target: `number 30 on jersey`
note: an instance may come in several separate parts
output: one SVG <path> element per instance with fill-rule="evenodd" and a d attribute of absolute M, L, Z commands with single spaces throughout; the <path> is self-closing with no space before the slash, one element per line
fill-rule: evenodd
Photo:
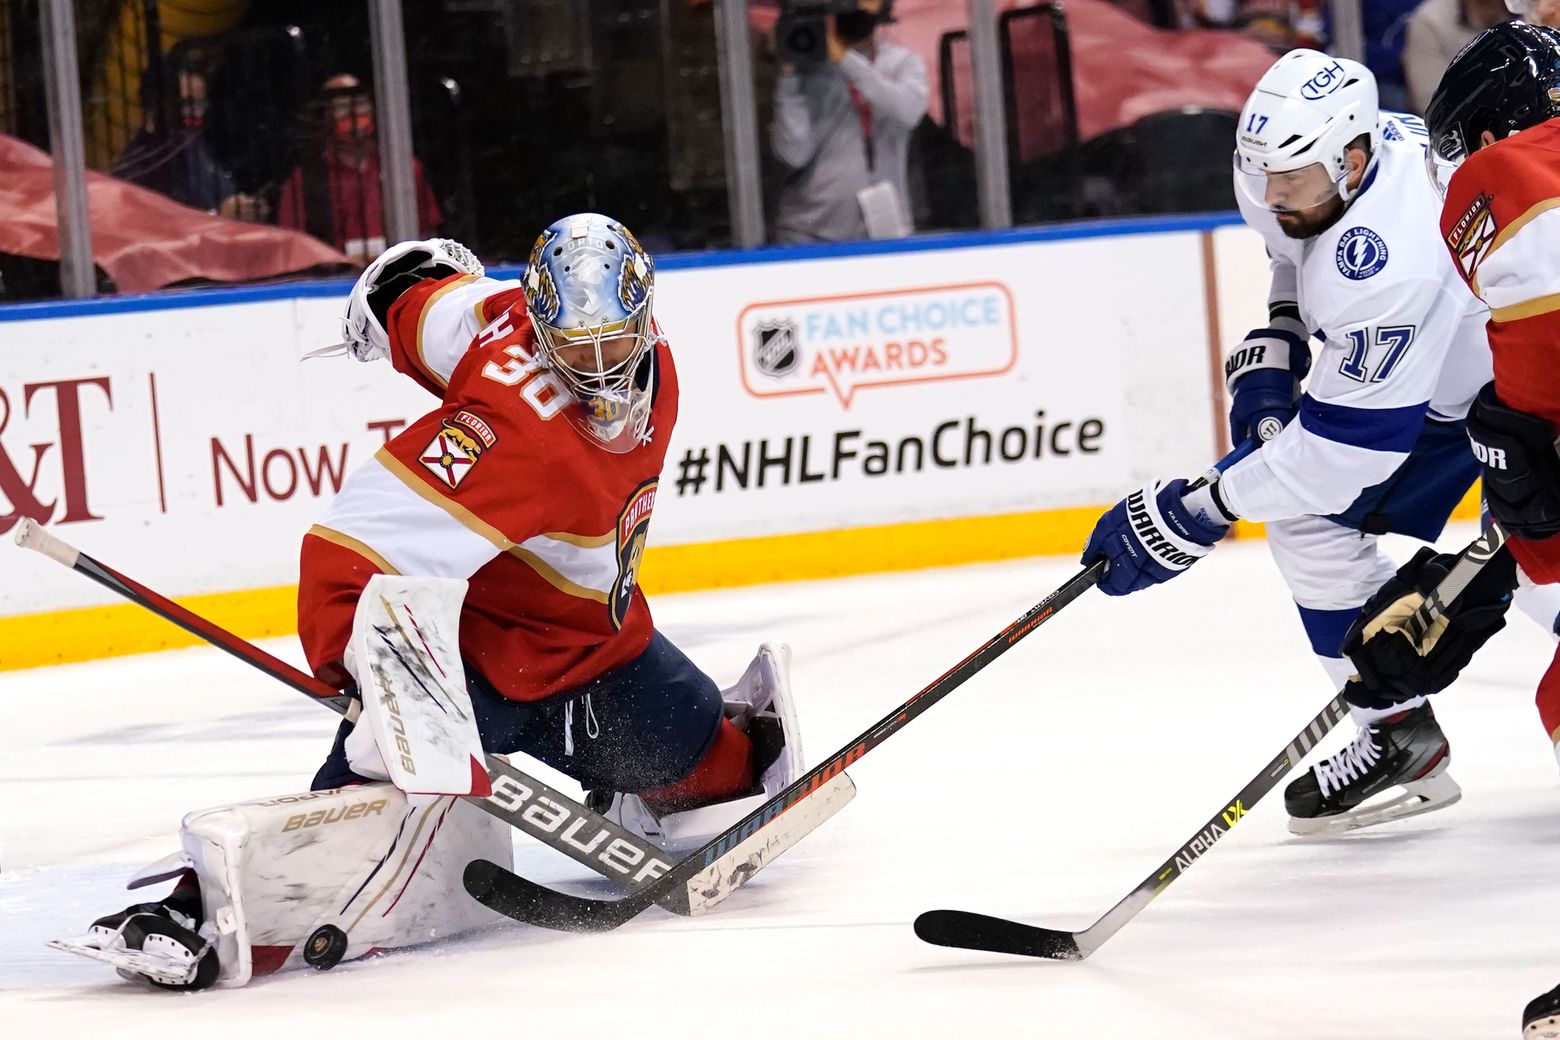
<path fill-rule="evenodd" d="M 559 379 L 526 346 L 515 342 L 503 350 L 510 360 L 502 364 L 496 361 L 488 361 L 481 372 L 482 376 L 508 387 L 520 386 L 520 397 L 544 420 L 549 420 L 561 412 L 570 400 L 569 392 Z M 514 329 L 507 314 L 502 316 L 479 333 L 479 345 L 485 346 L 513 335 Z"/>

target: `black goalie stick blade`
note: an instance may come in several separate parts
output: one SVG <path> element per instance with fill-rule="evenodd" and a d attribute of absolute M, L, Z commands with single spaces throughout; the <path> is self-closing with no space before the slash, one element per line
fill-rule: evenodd
<path fill-rule="evenodd" d="M 546 888 L 486 860 L 479 859 L 468 863 L 463 875 L 464 886 L 469 895 L 492 910 L 520 921 L 560 931 L 577 932 L 599 932 L 614 929 L 644 910 L 654 901 L 654 894 L 630 896 L 619 900 L 601 900 L 579 897 Z"/>
<path fill-rule="evenodd" d="M 1079 961 L 1085 956 L 1078 946 L 1073 933 L 1053 930 L 971 912 L 952 910 L 933 910 L 922 913 L 914 923 L 915 934 L 922 940 L 939 946 L 1014 954 L 1056 960 Z"/>

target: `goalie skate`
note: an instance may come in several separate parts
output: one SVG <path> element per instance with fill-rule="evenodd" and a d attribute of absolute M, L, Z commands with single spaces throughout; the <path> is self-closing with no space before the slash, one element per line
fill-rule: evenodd
<path fill-rule="evenodd" d="M 48 941 L 48 947 L 107 963 L 126 981 L 147 980 L 163 988 L 202 989 L 214 982 L 218 967 L 210 939 L 197 931 L 198 921 L 183 910 L 198 910 L 196 906 L 175 907 L 171 901 L 139 904 L 96 920 L 85 935 L 74 939 Z"/>
<path fill-rule="evenodd" d="M 1428 703 L 1398 715 L 1360 728 L 1350 746 L 1321 762 L 1286 788 L 1285 803 L 1290 814 L 1289 831 L 1298 835 L 1336 834 L 1430 812 L 1452 805 L 1461 798 L 1461 788 L 1446 772 L 1450 760 L 1449 747 Z M 1384 801 L 1369 801 L 1398 787 L 1402 792 Z"/>

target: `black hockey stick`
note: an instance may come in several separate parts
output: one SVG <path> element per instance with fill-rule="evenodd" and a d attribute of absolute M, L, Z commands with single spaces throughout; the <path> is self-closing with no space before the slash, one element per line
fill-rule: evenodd
<path fill-rule="evenodd" d="M 1056 930 L 966 911 L 937 909 L 920 914 L 913 926 L 918 937 L 935 945 L 1060 960 L 1083 960 L 1099 948 L 1214 845 L 1296 766 L 1348 711 L 1342 694 L 1333 698 L 1313 720 L 1225 806 L 1149 876 L 1092 925 L 1079 932 Z M 1507 535 L 1493 523 L 1462 552 L 1454 566 L 1425 597 L 1425 602 L 1406 623 L 1417 640 L 1501 549 Z"/>
<path fill-rule="evenodd" d="M 485 906 L 525 923 L 566 931 L 606 931 L 620 926 L 653 904 L 675 894 L 685 894 L 687 881 L 730 854 L 763 842 L 763 828 L 805 802 L 848 767 L 1002 655 L 1006 651 L 1097 582 L 1106 569 L 1103 559 L 1089 565 L 982 645 L 957 665 L 753 812 L 694 852 L 653 884 L 620 900 L 596 900 L 557 892 L 513 874 L 485 860 L 474 860 L 467 868 L 464 881 L 468 892 Z"/>
<path fill-rule="evenodd" d="M 492 754 L 485 757 L 493 793 L 486 797 L 470 796 L 468 800 L 502 821 L 631 890 L 645 887 L 672 868 L 673 863 L 659 847 L 625 830 Z M 32 549 L 72 569 L 134 603 L 149 610 L 343 716 L 355 720 L 360 704 L 357 698 L 336 689 L 72 547 L 27 517 L 16 527 L 16 544 Z M 670 909 L 687 914 L 686 901 L 671 901 Z"/>

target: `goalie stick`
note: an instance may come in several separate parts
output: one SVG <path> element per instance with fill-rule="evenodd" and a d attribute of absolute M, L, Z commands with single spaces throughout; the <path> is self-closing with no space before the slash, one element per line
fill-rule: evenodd
<path fill-rule="evenodd" d="M 660 847 L 633 834 L 518 769 L 504 759 L 490 754 L 484 758 L 493 792 L 487 797 L 469 796 L 468 800 L 502 821 L 630 890 L 642 889 L 673 868 L 674 863 Z M 77 550 L 27 517 L 16 527 L 16 544 L 39 552 L 158 615 L 352 721 L 362 706 L 355 697 L 336 689 Z M 687 900 L 672 900 L 669 909 L 686 915 L 690 911 Z M 730 893 L 728 889 L 710 894 L 709 906 Z"/>
<path fill-rule="evenodd" d="M 926 942 L 943 946 L 1050 959 L 1080 961 L 1090 956 L 1205 854 L 1303 759 L 1348 712 L 1342 694 L 1333 698 L 1314 719 L 1225 806 L 1149 876 L 1093 924 L 1079 932 L 1056 930 L 967 911 L 941 909 L 921 913 L 913 924 L 916 935 Z M 1465 548 L 1450 571 L 1425 596 L 1425 602 L 1405 623 L 1416 642 L 1506 543 L 1506 533 L 1494 522 L 1472 543 Z"/>
<path fill-rule="evenodd" d="M 656 902 L 686 896 L 691 881 L 734 862 L 739 868 L 745 857 L 772 855 L 765 851 L 777 844 L 768 828 L 791 813 L 817 814 L 817 800 L 831 798 L 830 790 L 849 766 L 987 666 L 1098 581 L 1106 566 L 1103 559 L 1090 564 L 964 659 L 822 763 L 807 772 L 766 803 L 682 861 L 659 880 L 621 900 L 596 900 L 555 891 L 513 874 L 485 860 L 472 861 L 465 874 L 466 891 L 485 905 L 522 922 L 564 931 L 603 932 L 620 926 Z"/>

